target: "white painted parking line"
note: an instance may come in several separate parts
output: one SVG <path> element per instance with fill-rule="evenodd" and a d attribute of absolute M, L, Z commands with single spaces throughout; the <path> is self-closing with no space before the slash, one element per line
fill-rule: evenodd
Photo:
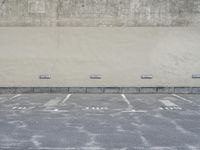
<path fill-rule="evenodd" d="M 194 103 L 192 101 L 180 96 L 176 94 L 172 94 L 172 96 L 173 96 L 187 102 L 192 103 Z"/>
<path fill-rule="evenodd" d="M 125 95 L 126 94 L 121 94 L 121 95 L 123 99 L 127 104 L 128 106 L 128 110 L 132 110 L 133 108 L 132 104 L 130 102 Z"/>
<path fill-rule="evenodd" d="M 68 94 L 63 100 L 61 103 L 64 104 L 71 96 L 71 94 Z"/>
<path fill-rule="evenodd" d="M 40 148 L 36 148 L 36 150 L 77 150 L 77 148 L 69 147 L 71 148 L 63 148 L 65 149 L 61 148 L 57 148 L 47 147 L 38 147 Z M 101 150 L 103 149 L 95 146 L 91 147 L 83 147 L 80 149 L 93 150 Z M 30 148 L 28 149 L 32 150 L 34 149 Z"/>
<path fill-rule="evenodd" d="M 132 110 L 121 111 L 121 112 L 126 113 L 146 113 L 148 111 L 144 110 L 136 110 L 132 109 Z"/>
<path fill-rule="evenodd" d="M 22 95 L 20 94 L 18 94 L 14 96 L 9 99 L 11 100 L 20 96 Z"/>
<path fill-rule="evenodd" d="M 61 99 L 57 97 L 57 98 L 51 100 L 44 104 L 45 107 L 52 107 L 58 105 L 58 104 L 61 100 Z"/>

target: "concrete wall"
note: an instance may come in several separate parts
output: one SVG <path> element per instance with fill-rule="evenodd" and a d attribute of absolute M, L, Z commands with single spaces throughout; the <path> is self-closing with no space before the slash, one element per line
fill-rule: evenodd
<path fill-rule="evenodd" d="M 66 28 L 50 27 L 37 28 L 33 27 L 25 28 L 0 28 L 0 86 L 63 86 L 67 87 L 76 86 L 139 86 L 163 86 L 167 87 L 182 86 L 200 86 L 200 79 L 192 79 L 192 74 L 200 74 L 200 28 L 160 27 L 136 27 L 132 28 L 96 27 L 85 28 L 81 27 L 70 27 Z M 39 79 L 40 74 L 50 74 L 52 79 L 46 80 Z M 149 74 L 153 75 L 153 79 L 141 79 L 142 74 Z M 101 75 L 103 79 L 90 79 L 90 75 L 96 74 Z"/>
<path fill-rule="evenodd" d="M 0 26 L 196 26 L 200 25 L 200 0 L 0 0 Z"/>
<path fill-rule="evenodd" d="M 195 87 L 200 86 L 200 79 L 192 79 L 192 74 L 200 74 L 200 43 L 200 0 L 0 0 L 0 87 L 5 86 L 67 86 L 144 86 L 168 86 L 172 87 L 179 86 L 191 86 Z M 39 75 L 47 74 L 51 75 L 51 79 L 47 80 L 40 80 Z M 142 80 L 141 75 L 149 74 L 154 77 L 150 80 Z M 102 79 L 97 80 L 90 79 L 90 75 L 101 75 Z M 100 26 L 107 26 L 105 28 Z M 123 26 L 119 28 L 116 27 Z"/>

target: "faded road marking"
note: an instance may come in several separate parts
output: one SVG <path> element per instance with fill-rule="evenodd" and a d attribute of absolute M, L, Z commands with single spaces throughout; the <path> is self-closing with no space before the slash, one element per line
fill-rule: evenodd
<path fill-rule="evenodd" d="M 192 101 L 182 97 L 176 94 L 172 94 L 172 96 L 173 96 L 187 102 L 192 103 L 194 103 Z"/>
<path fill-rule="evenodd" d="M 183 109 L 177 106 L 169 106 L 171 107 L 167 106 L 162 106 L 161 105 L 160 110 L 181 110 Z"/>
<path fill-rule="evenodd" d="M 172 102 L 168 100 L 160 100 L 160 102 L 165 106 L 161 106 L 160 109 L 161 110 L 182 110 L 182 108 Z"/>
<path fill-rule="evenodd" d="M 36 147 L 40 149 L 41 143 L 39 141 L 40 137 L 41 139 L 42 137 L 43 136 L 36 135 L 32 136 L 31 141 L 35 146 Z"/>
<path fill-rule="evenodd" d="M 20 96 L 22 95 L 20 94 L 18 94 L 14 96 L 9 99 L 11 100 Z"/>
<path fill-rule="evenodd" d="M 27 109 L 27 107 L 14 107 L 11 109 L 15 110 L 13 109 L 23 110 Z"/>
<path fill-rule="evenodd" d="M 127 104 L 128 106 L 128 110 L 132 110 L 133 108 L 132 104 L 130 102 L 125 95 L 126 94 L 121 94 L 121 95 L 123 99 Z"/>
<path fill-rule="evenodd" d="M 45 104 L 43 105 L 47 107 L 52 107 L 57 105 L 60 101 L 60 98 L 56 97 L 58 98 L 53 99 L 49 101 Z"/>
<path fill-rule="evenodd" d="M 172 102 L 168 100 L 160 100 L 160 102 L 164 104 L 164 105 L 169 107 L 174 106 L 178 106 Z"/>
<path fill-rule="evenodd" d="M 63 100 L 61 103 L 64 104 L 71 96 L 71 94 L 68 94 Z"/>
<path fill-rule="evenodd" d="M 7 101 L 5 97 L 0 97 L 0 103 L 3 103 Z"/>
<path fill-rule="evenodd" d="M 92 107 L 87 107 L 83 110 L 97 110 L 101 111 L 104 110 L 108 110 L 108 107 L 97 107 L 99 106 L 95 107 L 94 106 Z"/>
<path fill-rule="evenodd" d="M 60 148 L 56 147 L 55 148 L 51 147 L 40 147 L 35 150 L 77 150 L 77 148 L 71 147 L 67 148 L 67 147 L 63 149 L 64 148 Z M 105 150 L 100 147 L 92 146 L 94 147 L 81 147 L 81 149 L 88 150 Z M 32 150 L 34 149 L 29 148 Z"/>

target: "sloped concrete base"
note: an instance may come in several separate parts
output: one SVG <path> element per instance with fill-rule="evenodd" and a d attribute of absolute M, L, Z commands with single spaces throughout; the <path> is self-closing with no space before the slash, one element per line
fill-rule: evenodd
<path fill-rule="evenodd" d="M 199 58 L 200 54 L 200 27 L 182 27 L 140 27 L 130 28 L 122 27 L 120 28 L 106 27 L 107 28 L 99 27 L 86 28 L 82 27 L 75 28 L 69 27 L 57 28 L 38 27 L 14 28 L 0 28 L 0 39 L 1 43 L 0 48 L 0 87 L 89 87 L 200 87 L 200 79 L 192 76 L 200 74 L 199 68 L 200 64 Z M 158 91 L 164 93 L 173 93 L 174 89 L 164 88 L 159 88 Z M 123 91 L 125 93 L 138 93 L 138 89 L 132 88 L 128 88 Z M 156 89 L 142 88 L 141 92 L 155 93 Z M 120 89 L 106 88 L 105 93 L 119 92 Z M 69 92 L 80 92 L 85 93 L 86 89 L 77 90 L 71 88 Z M 87 93 L 93 93 L 95 89 L 88 89 Z M 152 76 L 152 78 L 141 78 L 141 76 Z M 101 93 L 101 89 L 97 88 L 95 91 Z M 90 78 L 92 76 L 100 76 L 100 78 Z M 34 89 L 36 92 L 44 89 Z M 65 88 L 62 88 L 63 92 L 67 92 Z M 57 89 L 50 89 L 55 92 Z M 178 88 L 176 92 L 180 92 Z M 40 78 L 42 76 L 45 78 Z"/>

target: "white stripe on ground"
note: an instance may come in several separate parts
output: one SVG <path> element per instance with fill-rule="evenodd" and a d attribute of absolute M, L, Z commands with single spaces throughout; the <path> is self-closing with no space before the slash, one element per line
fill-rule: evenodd
<path fill-rule="evenodd" d="M 126 94 L 121 94 L 121 95 L 123 99 L 127 104 L 128 106 L 128 110 L 132 110 L 133 108 L 132 104 L 130 102 L 125 95 Z"/>
<path fill-rule="evenodd" d="M 71 96 L 71 94 L 68 94 L 63 100 L 61 103 L 64 104 Z"/>
<path fill-rule="evenodd" d="M 126 113 L 146 113 L 148 111 L 144 110 L 136 110 L 132 109 L 132 110 L 121 111 L 121 112 Z"/>
<path fill-rule="evenodd" d="M 11 100 L 20 96 L 22 95 L 20 94 L 18 94 L 14 96 L 9 99 Z"/>
<path fill-rule="evenodd" d="M 172 94 L 172 96 L 173 96 L 187 102 L 192 103 L 194 103 L 192 101 L 180 96 L 176 94 Z"/>
<path fill-rule="evenodd" d="M 178 106 L 172 102 L 168 100 L 161 100 L 159 101 L 165 105 L 165 106 L 169 107 Z"/>
<path fill-rule="evenodd" d="M 60 101 L 62 99 L 56 98 L 54 99 L 53 99 L 44 104 L 44 106 L 48 107 L 52 107 L 57 105 Z"/>

